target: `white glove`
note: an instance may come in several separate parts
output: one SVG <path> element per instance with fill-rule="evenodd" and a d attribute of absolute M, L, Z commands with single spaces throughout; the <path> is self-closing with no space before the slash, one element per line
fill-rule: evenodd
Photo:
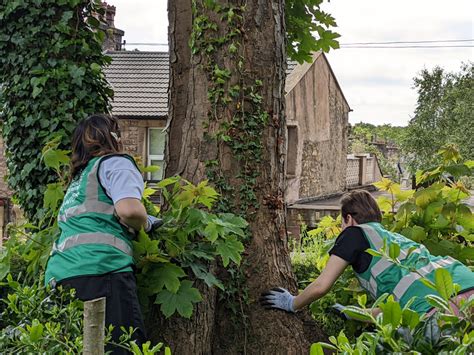
<path fill-rule="evenodd" d="M 148 233 L 158 228 L 163 224 L 163 220 L 150 215 L 148 215 L 147 218 L 147 223 L 145 228 L 143 229 Z"/>
<path fill-rule="evenodd" d="M 294 296 L 285 289 L 280 287 L 274 288 L 262 294 L 260 298 L 260 302 L 263 307 L 267 309 L 271 309 L 273 308 L 277 309 L 281 309 L 285 311 L 293 313 L 295 312 L 293 304 L 295 296 Z"/>

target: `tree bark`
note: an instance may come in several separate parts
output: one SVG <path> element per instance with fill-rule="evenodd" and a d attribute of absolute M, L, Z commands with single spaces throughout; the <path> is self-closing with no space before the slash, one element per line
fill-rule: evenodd
<path fill-rule="evenodd" d="M 106 299 L 104 297 L 96 299 L 90 301 L 84 302 L 84 327 L 83 354 L 90 355 L 99 355 L 104 354 L 105 319 Z"/>
<path fill-rule="evenodd" d="M 252 237 L 246 246 L 243 263 L 244 287 L 248 295 L 246 303 L 238 304 L 246 318 L 237 329 L 224 304 L 218 301 L 216 289 L 210 290 L 204 285 L 198 286 L 205 300 L 197 306 L 191 321 L 175 318 L 160 322 L 157 308 L 149 319 L 149 329 L 155 327 L 151 334 L 153 339 L 163 341 L 171 346 L 173 353 L 182 354 L 236 353 L 281 354 L 295 354 L 308 352 L 310 344 L 301 318 L 278 311 L 265 311 L 258 303 L 260 294 L 271 287 L 282 286 L 296 294 L 297 288 L 290 262 L 285 222 L 284 191 L 286 143 L 286 124 L 284 112 L 284 91 L 286 62 L 285 49 L 284 0 L 256 0 L 252 1 L 234 0 L 217 0 L 222 5 L 245 6 L 242 23 L 242 40 L 238 53 L 243 59 L 244 68 L 237 68 L 238 63 L 229 59 L 227 46 L 218 47 L 216 57 L 221 65 L 231 69 L 233 83 L 240 81 L 236 73 L 244 72 L 248 85 L 261 80 L 262 109 L 268 114 L 269 119 L 262 133 L 263 152 L 261 162 L 254 167 L 258 172 L 255 188 L 259 208 L 251 212 L 249 220 Z M 207 89 L 213 87 L 205 70 L 207 62 L 202 54 L 193 55 L 189 46 L 193 20 L 191 0 L 168 0 L 170 57 L 169 140 L 167 148 L 166 176 L 179 175 L 195 183 L 206 178 L 206 161 L 216 159 L 221 170 L 233 185 L 240 184 L 237 176 L 241 163 L 227 146 L 205 139 L 205 134 L 218 132 L 219 126 L 212 123 L 208 127 L 210 104 Z M 216 114 L 223 120 L 233 117 L 236 107 L 221 110 Z M 206 14 L 215 21 L 219 21 L 219 17 L 210 13 Z"/>

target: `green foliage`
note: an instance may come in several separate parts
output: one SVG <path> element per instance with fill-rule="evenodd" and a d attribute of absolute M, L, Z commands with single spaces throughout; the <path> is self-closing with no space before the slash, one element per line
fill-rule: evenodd
<path fill-rule="evenodd" d="M 438 164 L 439 158 L 435 153 L 448 143 L 456 144 L 459 148 L 462 155 L 467 159 L 474 159 L 474 141 L 472 137 L 474 133 L 473 117 L 474 77 L 474 71 L 473 62 L 462 65 L 461 69 L 455 73 L 446 73 L 441 67 L 436 67 L 432 71 L 424 70 L 414 80 L 414 85 L 418 92 L 418 99 L 414 117 L 410 121 L 407 129 L 407 133 L 403 142 L 403 149 L 406 153 L 409 160 L 409 164 L 413 172 L 419 169 L 426 169 Z"/>
<path fill-rule="evenodd" d="M 334 350 L 338 353 L 353 354 L 378 353 L 415 353 L 430 354 L 443 353 L 466 354 L 470 352 L 474 345 L 474 332 L 472 328 L 472 310 L 474 306 L 474 297 L 467 300 L 462 300 L 459 305 L 459 314 L 455 313 L 448 304 L 448 300 L 455 294 L 454 290 L 458 288 L 452 281 L 450 274 L 445 270 L 438 268 L 435 272 L 435 283 L 433 287 L 442 297 L 432 295 L 426 296 L 427 301 L 436 308 L 436 313 L 430 317 L 425 316 L 421 317 L 409 308 L 411 301 L 402 309 L 399 303 L 393 300 L 393 296 L 382 295 L 374 304 L 373 308 L 366 308 L 362 302 L 359 307 L 351 306 L 344 312 L 350 316 L 374 324 L 376 328 L 372 331 L 364 332 L 353 341 L 349 341 L 342 330 L 337 337 L 329 337 L 331 344 L 323 343 L 313 344 L 311 352 L 315 354 L 320 354 L 323 348 Z M 374 317 L 371 311 L 378 305 L 383 312 Z M 392 258 L 386 255 L 392 262 L 397 262 L 396 255 Z"/>
<path fill-rule="evenodd" d="M 100 24 L 96 16 L 104 13 L 99 1 L 73 0 L 48 0 L 38 1 L 17 0 L 0 3 L 0 67 L 2 131 L 6 148 L 6 158 L 9 171 L 8 182 L 16 194 L 16 199 L 32 222 L 36 224 L 45 218 L 46 210 L 43 206 L 43 198 L 47 185 L 57 181 L 57 175 L 52 171 L 47 170 L 40 162 L 42 148 L 55 137 L 60 137 L 58 143 L 62 150 L 70 144 L 71 134 L 78 121 L 93 113 L 108 111 L 108 101 L 112 94 L 103 74 L 101 68 L 109 63 L 109 58 L 103 55 L 101 46 L 105 35 L 99 28 Z M 65 156 L 51 157 L 44 151 L 43 158 L 49 164 L 57 166 Z M 59 192 L 58 187 L 48 190 L 49 199 L 56 199 Z M 45 208 L 56 207 L 48 203 Z"/>
<path fill-rule="evenodd" d="M 75 354 L 82 353 L 83 347 L 83 303 L 74 297 L 76 291 L 60 287 L 53 289 L 44 286 L 44 281 L 41 277 L 33 282 L 19 283 L 10 274 L 5 281 L 0 284 L 2 295 L 0 311 L 0 347 L 2 353 L 17 354 L 28 354 L 32 353 L 39 354 Z M 152 347 L 150 342 L 143 343 L 141 349 L 132 338 L 135 331 L 132 327 L 127 330 L 122 327 L 122 333 L 119 343 L 115 343 L 111 340 L 112 326 L 107 329 L 105 344 L 114 344 L 119 347 L 127 350 L 136 355 L 150 355 L 159 353 L 163 347 L 162 342 Z M 163 353 L 171 354 L 170 350 L 166 347 Z"/>
<path fill-rule="evenodd" d="M 337 39 L 341 36 L 330 29 L 338 26 L 331 15 L 321 10 L 321 5 L 324 0 L 287 0 L 285 3 L 285 17 L 287 36 L 287 54 L 293 60 L 303 63 L 304 61 L 311 62 L 313 53 L 319 50 L 327 52 L 331 49 L 336 49 L 340 47 Z M 317 32 L 319 38 L 314 38 Z"/>
<path fill-rule="evenodd" d="M 211 271 L 213 261 L 219 259 L 224 267 L 230 267 L 230 262 L 238 266 L 244 248 L 241 240 L 246 234 L 247 221 L 230 213 L 213 213 L 209 212 L 220 197 L 215 190 L 208 185 L 207 181 L 194 185 L 178 177 L 173 177 L 161 181 L 157 186 L 164 198 L 167 208 L 159 213 L 164 222 L 163 226 L 152 235 L 148 236 L 142 231 L 133 243 L 138 272 L 137 279 L 142 302 L 146 306 L 150 297 L 154 303 L 161 305 L 161 310 L 167 318 L 177 312 L 186 319 L 192 316 L 193 304 L 201 300 L 200 292 L 192 286 L 192 282 L 188 279 L 192 274 L 194 278 L 202 280 L 207 286 L 224 289 L 224 285 Z M 147 202 L 149 214 L 156 214 L 156 209 Z"/>
<path fill-rule="evenodd" d="M 321 220 L 316 229 L 308 231 L 305 225 L 302 226 L 302 230 L 300 241 L 293 246 L 291 256 L 292 267 L 297 279 L 299 289 L 303 289 L 316 279 L 325 266 L 329 257 L 328 252 L 333 245 L 336 237 L 340 232 L 340 224 L 341 222 L 340 215 L 336 220 L 329 216 L 324 216 Z M 310 306 L 310 311 L 317 324 L 328 336 L 333 335 L 337 335 L 343 328 L 346 334 L 351 338 L 362 331 L 366 325 L 358 322 L 350 321 L 346 321 L 341 318 L 336 316 L 331 312 L 331 308 L 335 303 L 346 304 L 354 304 L 363 291 L 359 285 L 352 270 L 348 268 L 340 277 L 329 293 L 322 298 L 314 302 Z"/>
<path fill-rule="evenodd" d="M 0 318 L 0 349 L 6 353 L 52 353 L 75 354 L 82 352 L 82 302 L 74 298 L 74 291 L 64 291 L 60 289 L 51 289 L 43 287 L 43 279 L 39 280 L 29 285 L 22 285 L 9 275 L 6 282 L 1 284 L 5 295 L 2 300 L 4 304 Z"/>
<path fill-rule="evenodd" d="M 401 159 L 400 154 L 389 156 L 384 155 L 383 151 L 377 147 L 377 143 L 383 143 L 389 146 L 394 146 L 399 148 L 405 134 L 406 128 L 404 127 L 391 126 L 390 124 L 386 124 L 377 126 L 367 123 L 356 123 L 351 129 L 348 152 L 353 154 L 368 153 L 375 155 L 383 175 L 395 180 L 400 176 L 397 168 L 397 164 Z"/>
<path fill-rule="evenodd" d="M 383 223 L 386 228 L 399 233 L 415 241 L 423 244 L 435 255 L 450 255 L 466 264 L 472 264 L 474 257 L 473 243 L 474 239 L 474 218 L 469 206 L 462 201 L 471 195 L 462 183 L 453 181 L 466 174 L 471 176 L 473 167 L 471 161 L 462 162 L 459 153 L 450 145 L 438 152 L 444 162 L 436 168 L 417 172 L 417 183 L 425 185 L 417 190 L 401 190 L 400 185 L 386 179 L 374 184 L 379 189 L 391 193 L 389 198 L 383 196 L 378 199 L 379 206 L 384 213 L 383 218 Z"/>

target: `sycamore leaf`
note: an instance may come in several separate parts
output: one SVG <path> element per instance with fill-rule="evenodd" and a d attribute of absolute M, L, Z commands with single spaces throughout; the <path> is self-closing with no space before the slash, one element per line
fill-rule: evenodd
<path fill-rule="evenodd" d="M 156 240 L 151 240 L 147 233 L 145 233 L 142 229 L 139 233 L 137 239 L 137 241 L 132 241 L 134 253 L 137 255 L 154 254 L 160 253 L 159 252 L 158 247 L 158 243 L 160 243 Z"/>
<path fill-rule="evenodd" d="M 214 242 L 218 239 L 220 233 L 222 233 L 223 228 L 215 223 L 214 222 L 210 222 L 205 228 L 204 230 L 204 234 L 206 238 L 207 239 L 211 242 L 213 243 Z"/>
<path fill-rule="evenodd" d="M 176 265 L 171 263 L 161 265 L 150 273 L 149 281 L 149 287 L 156 293 L 161 291 L 165 287 L 170 293 L 176 293 L 179 289 L 181 283 L 179 279 L 187 275 L 182 268 Z"/>
<path fill-rule="evenodd" d="M 164 188 L 170 185 L 175 184 L 179 182 L 181 178 L 178 176 L 175 176 L 171 177 L 164 179 L 157 184 L 158 187 L 160 188 Z"/>
<path fill-rule="evenodd" d="M 160 170 L 161 168 L 159 166 L 152 165 L 145 167 L 141 167 L 140 169 L 142 173 L 154 173 Z"/>
<path fill-rule="evenodd" d="M 167 319 L 177 311 L 182 317 L 189 318 L 191 317 L 193 310 L 193 303 L 197 303 L 203 299 L 198 289 L 192 287 L 192 282 L 188 280 L 182 281 L 180 286 L 176 293 L 173 293 L 166 290 L 161 291 L 157 296 L 155 300 L 155 304 L 161 304 L 160 309 Z"/>
<path fill-rule="evenodd" d="M 470 230 L 474 230 L 474 216 L 470 212 L 468 213 L 458 214 L 456 217 L 456 219 L 457 223 L 465 228 L 465 229 Z"/>
<path fill-rule="evenodd" d="M 144 190 L 143 194 L 143 198 L 148 198 L 153 195 L 156 191 L 155 189 L 148 187 L 147 186 Z"/>
<path fill-rule="evenodd" d="M 47 185 L 47 188 L 44 194 L 43 203 L 44 208 L 49 208 L 54 211 L 56 210 L 59 204 L 62 200 L 64 196 L 64 192 L 63 187 L 61 183 L 51 183 Z"/>
<path fill-rule="evenodd" d="M 230 259 L 237 264 L 239 264 L 241 259 L 241 254 L 244 250 L 244 246 L 241 242 L 237 240 L 235 236 L 229 236 L 226 240 L 221 239 L 216 242 L 217 246 L 216 251 L 221 257 L 223 262 L 223 266 L 226 267 L 229 263 Z"/>
<path fill-rule="evenodd" d="M 385 213 L 392 211 L 392 202 L 390 198 L 386 196 L 379 196 L 377 199 L 377 203 L 381 211 Z"/>
<path fill-rule="evenodd" d="M 192 263 L 190 266 L 196 276 L 197 277 L 202 280 L 206 283 L 206 285 L 210 287 L 215 286 L 221 289 L 222 290 L 224 290 L 224 286 L 221 281 L 216 278 L 215 275 L 205 269 L 202 265 L 197 265 L 199 264 Z"/>
<path fill-rule="evenodd" d="M 432 186 L 432 187 L 424 189 L 419 190 L 414 194 L 416 205 L 420 207 L 424 208 L 433 201 L 437 198 L 439 191 Z"/>
<path fill-rule="evenodd" d="M 403 202 L 411 198 L 415 192 L 414 190 L 401 190 L 397 192 L 394 195 L 397 201 L 402 202 Z"/>
<path fill-rule="evenodd" d="M 395 183 L 389 179 L 382 177 L 382 178 L 380 181 L 373 183 L 374 186 L 383 191 L 388 191 L 392 188 Z"/>
<path fill-rule="evenodd" d="M 55 170 L 59 170 L 59 168 L 63 165 L 65 165 L 69 164 L 70 159 L 68 155 L 71 152 L 67 150 L 48 149 L 43 152 L 42 157 L 44 162 L 46 166 Z"/>

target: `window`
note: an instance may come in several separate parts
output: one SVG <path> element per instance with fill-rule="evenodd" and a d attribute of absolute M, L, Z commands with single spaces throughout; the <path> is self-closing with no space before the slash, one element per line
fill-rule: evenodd
<path fill-rule="evenodd" d="M 297 160 L 298 140 L 298 132 L 296 126 L 287 126 L 288 133 L 287 152 L 287 175 L 292 176 L 296 175 Z"/>
<path fill-rule="evenodd" d="M 148 180 L 162 180 L 164 175 L 164 155 L 166 136 L 166 132 L 164 132 L 162 128 L 148 128 L 148 160 L 147 164 L 148 166 L 152 165 L 161 167 L 158 171 L 152 173 L 148 173 Z"/>

